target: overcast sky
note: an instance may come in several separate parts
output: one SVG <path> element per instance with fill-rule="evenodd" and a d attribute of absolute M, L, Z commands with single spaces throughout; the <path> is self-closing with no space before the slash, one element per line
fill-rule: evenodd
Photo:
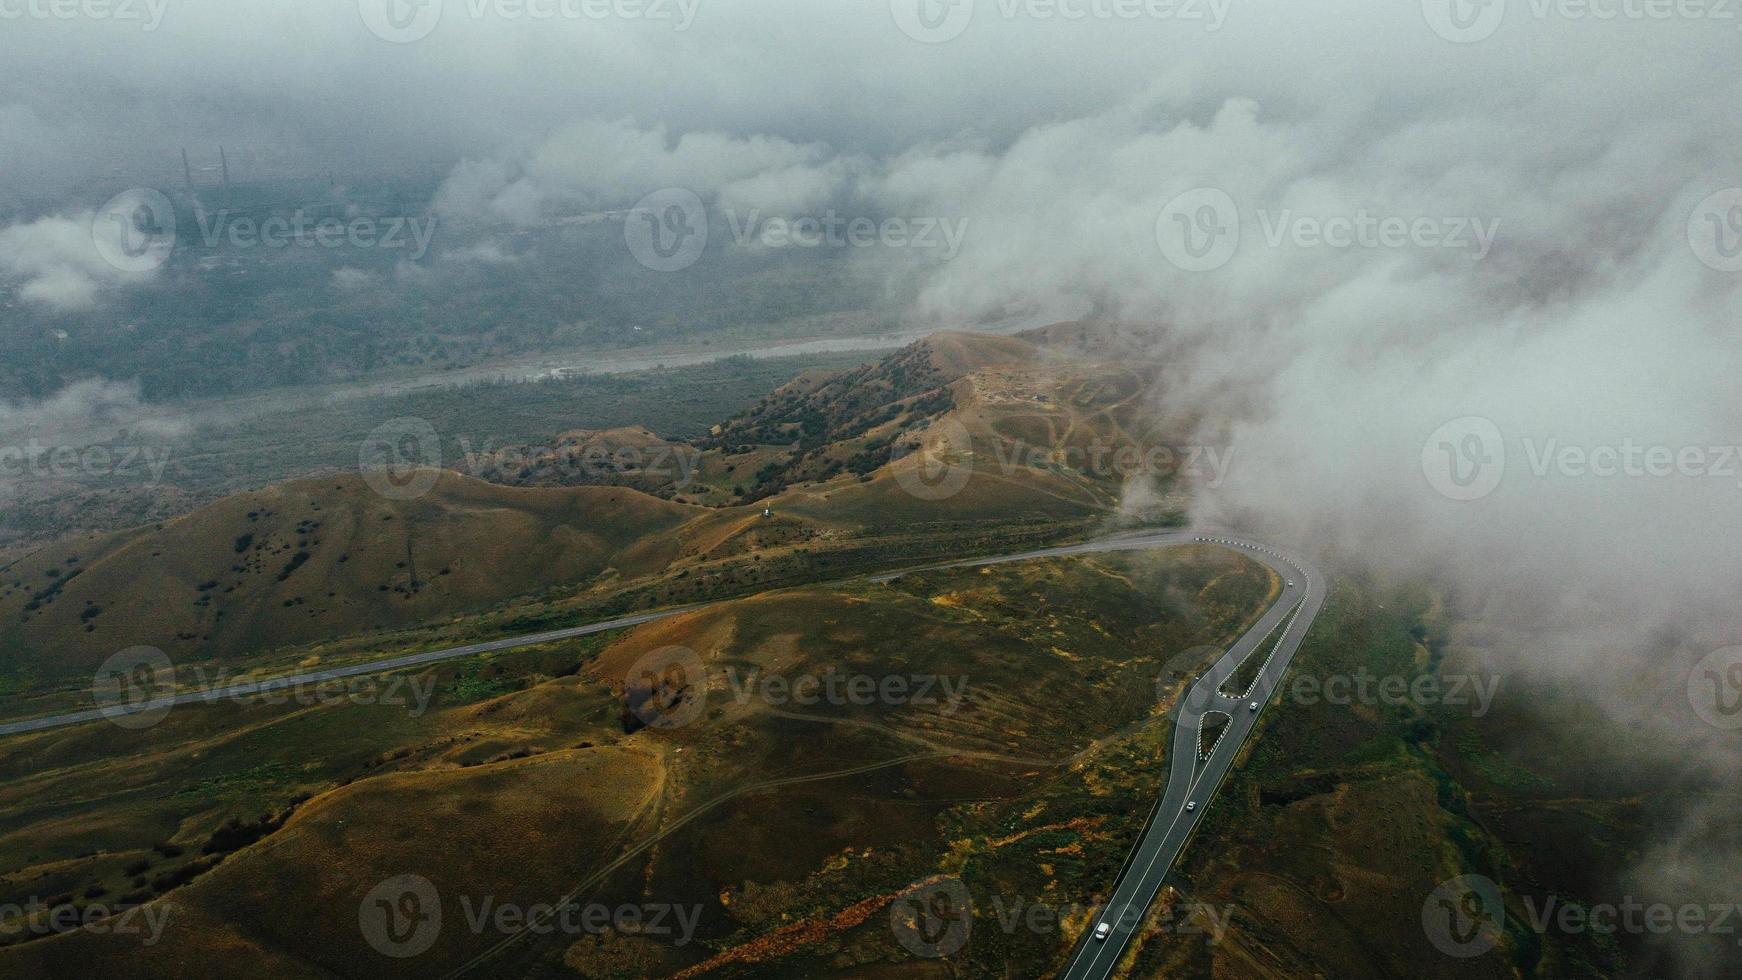
<path fill-rule="evenodd" d="M 1157 344 L 1194 343 L 1158 411 L 1222 408 L 1236 458 L 1229 482 L 1204 496 L 1202 517 L 1267 521 L 1391 566 L 1440 572 L 1489 601 L 1496 617 L 1539 622 L 1526 668 L 1583 682 L 1667 656 L 1679 667 L 1735 636 L 1741 477 L 1711 453 L 1742 441 L 1742 191 L 1742 24 L 1726 4 L 1431 0 L 1136 3 L 897 0 L 687 0 L 599 18 L 578 0 L 541 19 L 511 1 L 449 0 L 393 9 L 374 0 L 144 0 L 111 18 L 36 16 L 23 0 L 1 2 L 0 63 L 0 214 L 9 195 L 77 215 L 75 196 L 135 181 L 179 181 L 181 146 L 210 156 L 221 143 L 259 173 L 428 172 L 444 177 L 436 208 L 448 219 L 517 224 L 588 201 L 627 204 L 659 188 L 684 187 L 716 206 L 810 214 L 831 206 L 968 222 L 961 254 L 926 269 L 914 317 L 948 327 L 1014 305 L 1078 298 L 1154 330 Z M 94 303 L 126 282 L 63 257 L 69 225 L 45 222 L 0 233 L 0 271 L 35 283 L 44 301 Z M 1537 461 L 1562 446 L 1622 451 L 1627 444 L 1706 454 L 1701 473 L 1606 477 Z M 1438 453 L 1466 465 L 1498 448 L 1506 470 L 1487 490 L 1434 474 Z M 1596 698 L 1626 725 L 1660 713 L 1624 685 L 1593 685 Z M 1395 240 L 1343 241 L 1338 222 L 1390 221 Z M 1224 252 L 1197 249 L 1232 218 L 1239 226 Z M 1733 767 L 1734 741 L 1711 758 Z"/>

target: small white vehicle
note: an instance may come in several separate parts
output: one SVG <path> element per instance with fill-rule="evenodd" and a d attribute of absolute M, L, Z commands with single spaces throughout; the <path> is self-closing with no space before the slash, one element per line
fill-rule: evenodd
<path fill-rule="evenodd" d="M 1258 712 L 1260 705 L 1256 700 L 1249 703 L 1249 710 L 1254 713 Z"/>
<path fill-rule="evenodd" d="M 1291 580 L 1288 580 L 1286 584 L 1290 588 L 1294 587 L 1295 583 Z"/>
<path fill-rule="evenodd" d="M 1197 805 L 1195 801 L 1189 801 L 1186 806 L 1187 812 L 1192 812 L 1196 810 Z"/>
<path fill-rule="evenodd" d="M 1110 935 L 1112 928 L 1110 923 L 1106 922 L 1102 922 L 1096 928 L 1094 932 L 1094 937 L 1096 941 L 1103 941 Z"/>

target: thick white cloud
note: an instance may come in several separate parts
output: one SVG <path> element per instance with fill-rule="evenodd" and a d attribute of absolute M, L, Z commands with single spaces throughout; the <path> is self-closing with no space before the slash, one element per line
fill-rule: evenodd
<path fill-rule="evenodd" d="M 1228 480 L 1202 497 L 1202 517 L 1263 524 L 1382 569 L 1434 575 L 1519 639 L 1504 650 L 1509 668 L 1575 683 L 1618 721 L 1669 745 L 1652 671 L 1680 681 L 1656 656 L 1738 640 L 1737 477 L 1535 475 L 1529 453 L 1555 445 L 1710 447 L 1741 441 L 1742 275 L 1702 262 L 1688 231 L 1719 233 L 1697 211 L 1711 193 L 1742 183 L 1742 91 L 1735 20 L 1568 17 L 1558 7 L 1510 2 L 1493 36 L 1465 45 L 1439 36 L 1418 2 L 1233 2 L 1212 21 L 1065 19 L 982 0 L 959 38 L 927 45 L 902 33 L 887 1 L 765 0 L 703 5 L 688 31 L 651 21 L 473 19 L 453 0 L 428 38 L 400 46 L 370 35 L 351 0 L 285 3 L 177 3 L 152 33 L 113 23 L 16 22 L 0 36 L 0 179 L 30 197 L 180 177 L 179 147 L 223 143 L 282 172 L 434 166 L 447 176 L 433 208 L 445 220 L 524 226 L 579 210 L 620 208 L 661 187 L 689 187 L 718 207 L 776 213 L 838 207 L 967 223 L 962 251 L 947 262 L 905 263 L 876 248 L 863 254 L 920 295 L 912 319 L 952 327 L 1015 308 L 1084 303 L 1153 329 L 1155 344 L 1179 359 L 1158 413 L 1206 412 L 1236 457 Z M 23 278 L 28 299 L 66 309 L 96 301 L 115 278 L 90 263 L 70 218 L 0 232 L 0 273 Z M 1436 493 L 1421 466 L 1430 433 L 1463 415 L 1489 418 L 1505 438 L 1507 473 L 1489 496 L 1461 502 Z M 1194 273 L 1169 260 L 1157 227 L 1170 201 L 1198 187 L 1224 192 L 1240 214 L 1240 243 L 1222 266 Z M 1298 245 L 1293 235 L 1358 215 L 1461 226 L 1462 247 Z M 1734 767 L 1734 744 L 1677 759 Z"/>
<path fill-rule="evenodd" d="M 52 216 L 0 228 L 0 279 L 17 281 L 22 298 L 52 311 L 82 311 L 96 308 L 105 288 L 150 280 L 155 270 L 126 271 L 109 262 L 99 250 L 96 236 L 107 235 L 117 239 L 121 231 L 107 222 L 95 222 L 92 211 L 70 216 Z"/>
<path fill-rule="evenodd" d="M 555 214 L 591 208 L 622 209 L 654 190 L 676 186 L 719 198 L 728 206 L 757 207 L 780 205 L 804 207 L 826 200 L 845 175 L 844 164 L 821 145 L 801 146 L 775 136 L 738 137 L 712 130 L 675 134 L 662 126 L 639 127 L 629 120 L 588 120 L 567 124 L 529 151 L 509 157 L 464 161 L 454 169 L 432 205 L 438 214 L 456 219 L 529 225 Z"/>

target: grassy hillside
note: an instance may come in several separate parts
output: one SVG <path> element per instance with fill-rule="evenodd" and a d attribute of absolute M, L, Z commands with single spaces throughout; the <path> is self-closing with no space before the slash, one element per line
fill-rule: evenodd
<path fill-rule="evenodd" d="M 620 489 L 594 487 L 554 490 L 504 488 L 447 472 L 427 495 L 408 500 L 384 499 L 356 475 L 304 480 L 227 498 L 181 518 L 115 535 L 96 535 L 39 549 L 6 569 L 0 580 L 0 620 L 16 625 L 0 634 L 0 654 L 14 671 L 54 674 L 89 671 L 113 651 L 140 644 L 159 647 L 174 657 L 223 657 L 451 617 L 520 595 L 607 574 L 638 576 L 664 566 L 677 549 L 673 533 L 696 509 Z"/>
<path fill-rule="evenodd" d="M 1102 767 L 1158 710 L 1152 674 L 1180 650 L 1231 639 L 1278 590 L 1269 570 L 1220 548 L 1169 550 L 916 574 L 890 584 L 794 589 L 711 608 L 621 634 L 434 668 L 414 675 L 435 685 L 429 712 L 341 700 L 308 706 L 216 704 L 174 713 L 146 733 L 103 725 L 0 741 L 0 765 L 15 775 L 0 791 L 0 904 L 47 892 L 73 906 L 129 899 L 172 910 L 156 946 L 93 930 L 0 947 L 0 973 L 57 976 L 94 968 L 117 978 L 204 974 L 434 976 L 491 949 L 505 934 L 465 928 L 458 897 L 533 904 L 576 892 L 583 902 L 661 902 L 701 908 L 696 942 L 684 945 L 619 929 L 600 935 L 532 935 L 482 961 L 476 976 L 670 974 L 723 956 L 802 976 L 835 962 L 896 963 L 907 958 L 881 918 L 854 927 L 844 912 L 976 853 L 975 866 L 996 867 L 1041 840 L 1095 842 L 1052 860 L 1056 887 L 1085 892 L 1110 876 L 1141 821 L 1150 778 L 1109 779 Z M 430 951 L 402 961 L 376 953 L 359 930 L 359 905 L 378 881 L 406 872 L 426 876 L 444 896 L 445 925 Z M 633 666 L 676 642 L 696 653 L 701 711 L 678 728 L 624 724 Z M 791 702 L 746 679 L 767 676 L 939 677 L 930 697 L 863 702 Z M 1030 936 L 1024 953 L 1042 963 L 1068 949 L 1069 935 Z M 1000 948 L 986 942 L 975 960 L 990 969 Z M 1080 818 L 1063 837 L 1050 825 Z M 1039 812 L 1042 799 L 1071 813 Z M 792 926 L 818 922 L 793 941 Z"/>
<path fill-rule="evenodd" d="M 176 519 L 119 533 L 82 536 L 21 553 L 0 568 L 0 621 L 17 626 L 0 633 L 0 687 L 19 692 L 62 678 L 84 677 L 110 653 L 139 644 L 164 649 L 175 662 L 250 663 L 273 651 L 437 623 L 503 605 L 542 605 L 540 617 L 580 616 L 609 602 L 690 601 L 774 582 L 833 577 L 842 563 L 930 557 L 976 548 L 975 540 L 1013 528 L 1067 530 L 1118 517 L 1129 474 L 1092 468 L 1085 452 L 1095 445 L 1141 445 L 1160 436 L 1141 422 L 1145 376 L 1051 356 L 1024 340 L 943 333 L 857 370 L 803 376 L 724 424 L 701 446 L 669 441 L 638 427 L 571 433 L 541 455 L 496 450 L 465 461 L 495 484 L 448 472 L 428 494 L 408 501 L 382 497 L 356 474 L 311 478 L 229 497 Z M 1163 473 L 1144 519 L 1165 519 L 1184 504 L 1174 475 Z M 921 467 L 961 470 L 944 497 L 928 491 Z M 602 459 L 639 461 L 628 468 Z"/>

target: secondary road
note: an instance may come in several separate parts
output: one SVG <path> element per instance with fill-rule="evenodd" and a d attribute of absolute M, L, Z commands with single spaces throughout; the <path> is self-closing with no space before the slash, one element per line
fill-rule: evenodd
<path fill-rule="evenodd" d="M 1092 922 L 1109 924 L 1111 934 L 1099 940 L 1091 926 L 1061 976 L 1073 980 L 1101 980 L 1111 974 L 1171 868 L 1206 811 L 1208 804 L 1260 717 L 1249 705 L 1265 706 L 1326 598 L 1326 579 L 1313 565 L 1240 537 L 1196 531 L 1133 531 L 1092 541 L 1001 556 L 935 564 L 870 576 L 870 582 L 887 582 L 914 571 L 952 567 L 976 567 L 1033 559 L 1203 543 L 1235 548 L 1276 571 L 1286 584 L 1276 602 L 1192 685 L 1171 712 L 1176 726 L 1167 788 L 1111 895 Z M 341 667 L 0 724 L 0 736 L 35 732 L 183 705 L 255 696 L 276 691 L 553 642 L 643 624 L 713 604 L 701 603 L 621 617 L 587 625 L 455 647 Z M 1220 692 L 1225 680 L 1279 627 L 1284 632 L 1249 691 L 1236 698 Z M 1231 718 L 1209 757 L 1200 761 L 1199 736 L 1206 712 L 1221 711 Z"/>
<path fill-rule="evenodd" d="M 130 701 L 122 701 L 66 713 L 0 723 L 0 737 L 34 732 L 187 705 L 250 697 L 354 677 L 388 673 L 426 664 L 549 643 L 643 624 L 734 599 L 725 599 L 646 612 L 575 627 L 518 636 L 274 678 L 239 682 L 226 686 Z M 935 564 L 870 576 L 870 581 L 885 582 L 912 571 L 936 568 L 989 565 L 1037 558 L 1156 547 L 1184 543 L 1199 537 L 1199 533 L 1172 530 L 1128 532 L 1093 541 L 996 557 Z"/>
<path fill-rule="evenodd" d="M 386 673 L 410 667 L 453 659 L 553 642 L 646 623 L 700 607 L 691 605 L 623 617 L 581 626 L 373 661 L 284 677 L 242 682 L 226 686 L 149 699 L 108 704 L 101 707 L 0 724 L 0 736 L 32 732 L 196 703 L 208 703 L 231 698 L 246 698 L 281 690 L 353 677 Z"/>
<path fill-rule="evenodd" d="M 1241 537 L 1202 531 L 1133 531 L 1091 541 L 1000 556 L 934 564 L 869 576 L 871 582 L 887 582 L 916 571 L 955 567 L 977 567 L 1032 559 L 1202 543 L 1234 548 L 1275 570 L 1285 583 L 1278 600 L 1190 687 L 1171 711 L 1175 728 L 1168 784 L 1142 837 L 1131 854 L 1108 902 L 1100 909 L 1061 976 L 1070 980 L 1102 980 L 1110 975 L 1238 753 L 1255 729 L 1261 708 L 1267 704 L 1323 604 L 1327 589 L 1325 577 L 1311 564 Z M 717 603 L 700 603 L 616 618 L 593 624 L 466 645 L 347 666 L 0 724 L 0 736 L 35 732 L 183 705 L 254 696 L 276 691 L 553 642 L 647 623 Z M 1227 679 L 1280 627 L 1283 633 L 1248 692 L 1231 698 L 1220 691 Z M 1205 715 L 1216 710 L 1231 718 L 1207 759 L 1200 759 L 1199 738 Z M 1095 926 L 1109 924 L 1110 935 L 1096 939 Z"/>

